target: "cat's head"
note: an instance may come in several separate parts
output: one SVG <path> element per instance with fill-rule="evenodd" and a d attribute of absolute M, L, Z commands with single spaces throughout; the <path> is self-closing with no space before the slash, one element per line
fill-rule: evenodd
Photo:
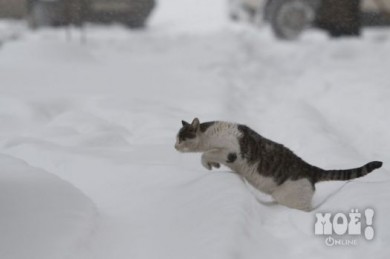
<path fill-rule="evenodd" d="M 189 123 L 183 120 L 182 123 L 182 127 L 179 131 L 176 137 L 176 142 L 175 147 L 178 151 L 183 152 L 196 152 L 198 148 L 200 140 L 200 123 L 198 118 L 196 118 L 191 122 L 193 123 Z"/>

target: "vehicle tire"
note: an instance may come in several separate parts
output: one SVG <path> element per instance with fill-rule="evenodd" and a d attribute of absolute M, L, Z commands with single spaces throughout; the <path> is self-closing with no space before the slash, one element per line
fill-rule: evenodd
<path fill-rule="evenodd" d="M 271 0 L 268 9 L 270 13 L 269 19 L 274 33 L 277 38 L 287 40 L 293 40 L 299 37 L 303 30 L 313 23 L 315 19 L 316 11 L 318 3 L 316 1 L 306 0 Z"/>

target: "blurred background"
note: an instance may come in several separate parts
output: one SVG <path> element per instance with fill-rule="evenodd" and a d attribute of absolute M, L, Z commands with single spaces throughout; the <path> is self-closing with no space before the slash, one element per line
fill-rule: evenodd
<path fill-rule="evenodd" d="M 232 21 L 242 21 L 250 23 L 254 26 L 258 26 L 262 23 L 269 23 L 276 37 L 283 39 L 295 39 L 307 28 L 311 26 L 324 29 L 331 35 L 336 37 L 343 36 L 359 35 L 362 26 L 381 26 L 390 25 L 390 0 L 384 0 L 226 0 L 221 6 L 219 12 L 224 12 Z M 131 28 L 141 28 L 145 26 L 149 17 L 156 6 L 156 0 L 36 0 L 0 0 L 0 18 L 22 19 L 27 21 L 31 28 L 37 28 L 45 26 L 62 26 L 71 24 L 80 26 L 87 22 L 106 23 L 121 23 Z M 177 2 L 177 9 L 184 3 Z M 179 11 L 185 13 L 185 9 Z"/>

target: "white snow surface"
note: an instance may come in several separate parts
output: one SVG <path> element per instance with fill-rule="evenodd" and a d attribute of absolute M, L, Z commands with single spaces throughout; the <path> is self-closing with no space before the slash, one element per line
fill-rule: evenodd
<path fill-rule="evenodd" d="M 390 184 L 388 164 L 390 157 L 389 113 L 390 109 L 390 29 L 365 29 L 362 38 L 332 40 L 321 31 L 309 31 L 297 42 L 282 42 L 275 40 L 268 28 L 255 29 L 241 24 L 231 24 L 226 19 L 224 1 L 190 0 L 161 0 L 146 31 L 131 31 L 120 26 L 86 26 L 86 43 L 80 43 L 80 31 L 63 29 L 46 29 L 32 32 L 9 21 L 0 22 L 0 29 L 9 31 L 18 30 L 17 36 L 0 47 L 0 258 L 73 258 L 78 259 L 139 258 L 328 258 L 336 256 L 343 258 L 388 258 L 390 237 Z M 333 182 L 318 184 L 313 205 L 324 202 L 319 208 L 310 213 L 258 202 L 270 198 L 254 190 L 239 177 L 225 168 L 210 172 L 201 167 L 199 154 L 179 154 L 173 147 L 181 119 L 192 120 L 196 115 L 201 121 L 226 120 L 247 124 L 264 136 L 283 144 L 310 163 L 326 169 L 353 168 L 374 160 L 384 161 L 384 167 L 364 177 L 347 183 Z M 323 237 L 314 235 L 315 212 L 348 212 L 353 208 L 375 210 L 374 224 L 375 238 L 371 242 L 357 236 L 358 245 L 345 247 L 326 247 Z"/>
<path fill-rule="evenodd" d="M 78 189 L 54 175 L 32 167 L 20 160 L 4 155 L 0 155 L 0 202 L 1 206 L 0 215 L 0 258 L 60 258 L 65 255 L 72 256 L 72 251 L 93 231 L 96 212 L 94 204 Z"/>

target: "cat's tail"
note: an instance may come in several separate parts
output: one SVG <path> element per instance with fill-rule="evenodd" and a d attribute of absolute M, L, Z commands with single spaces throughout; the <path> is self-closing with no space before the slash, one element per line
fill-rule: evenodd
<path fill-rule="evenodd" d="M 343 181 L 358 178 L 366 175 L 374 170 L 379 168 L 381 167 L 383 163 L 379 161 L 372 161 L 374 162 L 370 162 L 363 166 L 358 168 L 343 170 L 322 170 L 317 173 L 316 176 L 315 182 L 326 181 Z"/>

